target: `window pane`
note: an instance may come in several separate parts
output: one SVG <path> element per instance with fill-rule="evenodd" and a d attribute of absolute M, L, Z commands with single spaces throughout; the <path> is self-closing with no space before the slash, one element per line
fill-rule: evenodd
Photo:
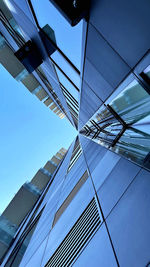
<path fill-rule="evenodd" d="M 81 47 L 82 41 L 81 43 L 82 37 L 82 22 L 81 22 L 75 27 L 71 27 L 69 24 L 57 10 L 50 2 L 49 0 L 42 0 L 44 1 L 38 0 L 32 0 L 32 2 L 40 27 L 44 27 L 47 24 L 49 24 L 51 28 L 55 30 L 56 39 L 57 43 L 58 46 L 75 65 L 78 69 L 80 69 L 81 57 Z"/>
<path fill-rule="evenodd" d="M 144 72 L 150 79 L 150 64 L 144 71 Z"/>
<path fill-rule="evenodd" d="M 131 160 L 141 165 L 144 165 L 144 162 L 145 158 L 149 152 L 150 150 L 150 134 L 145 133 L 139 130 L 132 127 L 132 128 L 126 130 L 125 132 L 120 139 L 116 146 L 112 148 L 113 151 L 126 157 L 130 160 Z"/>
<path fill-rule="evenodd" d="M 134 80 L 114 99 L 110 104 L 110 105 L 120 116 L 126 123 L 131 124 L 132 124 L 142 119 L 148 115 L 150 114 L 150 107 L 149 109 L 150 101 L 150 96 L 139 83 L 135 80 Z"/>

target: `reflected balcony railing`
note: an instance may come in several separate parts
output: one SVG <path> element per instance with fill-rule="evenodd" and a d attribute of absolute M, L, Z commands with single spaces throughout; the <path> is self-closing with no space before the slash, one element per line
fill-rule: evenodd
<path fill-rule="evenodd" d="M 150 169 L 150 95 L 141 84 L 136 80 L 132 80 L 110 103 L 106 105 L 102 105 L 90 120 L 85 125 L 80 132 L 82 134 L 93 140 L 99 144 L 106 147 L 111 150 L 129 159 L 146 168 Z"/>

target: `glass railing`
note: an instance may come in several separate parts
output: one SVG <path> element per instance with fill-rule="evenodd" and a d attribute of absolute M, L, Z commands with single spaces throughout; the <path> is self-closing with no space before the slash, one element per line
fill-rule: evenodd
<path fill-rule="evenodd" d="M 41 193 L 41 191 L 34 185 L 29 182 L 26 182 L 23 186 L 32 193 L 39 196 Z"/>
<path fill-rule="evenodd" d="M 2 49 L 5 45 L 5 41 L 4 37 L 0 34 L 0 49 Z"/>

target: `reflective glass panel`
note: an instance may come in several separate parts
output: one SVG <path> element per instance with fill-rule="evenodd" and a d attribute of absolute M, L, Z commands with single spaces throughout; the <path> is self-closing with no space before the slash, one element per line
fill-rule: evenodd
<path fill-rule="evenodd" d="M 76 66 L 80 70 L 81 54 L 82 26 L 82 22 L 80 22 L 77 26 L 73 27 L 70 26 L 70 25 L 58 11 L 50 2 L 49 0 L 32 0 L 32 3 L 39 23 L 41 28 L 45 26 L 47 24 L 49 24 L 52 29 L 54 29 L 56 37 L 57 44 L 58 46 L 67 56 Z"/>
<path fill-rule="evenodd" d="M 137 80 L 133 80 L 114 100 L 110 103 L 110 105 L 120 116 L 127 124 L 132 124 L 142 119 L 150 114 L 150 96 L 145 90 L 138 82 Z"/>
<path fill-rule="evenodd" d="M 144 72 L 150 79 L 150 64 L 144 71 Z"/>
<path fill-rule="evenodd" d="M 110 111 L 105 105 L 102 105 L 94 115 L 88 122 L 83 129 L 83 134 L 84 134 L 95 140 L 98 144 L 105 145 L 103 146 L 107 147 L 111 146 L 115 141 L 116 143 L 116 137 L 118 140 L 119 134 L 120 136 L 122 129 L 123 131 L 123 126 L 120 122 Z"/>
<path fill-rule="evenodd" d="M 78 73 L 72 68 L 70 66 L 66 60 L 64 59 L 62 55 L 57 52 L 59 51 L 55 51 L 51 56 L 53 59 L 57 64 L 64 72 L 73 82 L 79 89 L 80 87 L 80 77 Z M 59 76 L 59 73 L 58 74 Z"/>
<path fill-rule="evenodd" d="M 132 127 L 128 129 L 127 129 L 119 140 L 117 144 L 112 149 L 113 151 L 126 157 L 130 160 L 131 160 L 141 165 L 144 165 L 144 161 L 146 157 L 150 150 L 150 134 L 148 134 L 142 131 Z"/>
<path fill-rule="evenodd" d="M 77 101 L 78 103 L 78 99 L 79 93 L 75 87 L 73 85 L 61 72 L 61 70 L 60 72 L 56 66 L 56 70 L 58 75 L 59 80 L 63 85 L 69 92 Z"/>

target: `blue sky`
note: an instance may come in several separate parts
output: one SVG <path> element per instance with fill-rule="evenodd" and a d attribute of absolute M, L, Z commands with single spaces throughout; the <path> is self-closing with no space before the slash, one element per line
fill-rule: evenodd
<path fill-rule="evenodd" d="M 1 65 L 0 68 L 0 73 L 1 81 L 0 90 L 1 94 L 0 101 L 0 123 L 1 127 L 0 134 L 0 205 L 0 214 L 24 182 L 31 179 L 38 170 L 41 167 L 62 147 L 68 148 L 72 141 L 76 135 L 76 131 L 66 119 L 61 119 L 52 112 L 41 102 L 26 89 L 22 84 L 17 82 Z"/>
<path fill-rule="evenodd" d="M 1 65 L 0 68 L 0 75 L 1 79 L 0 90 L 0 123 L 1 127 L 0 134 L 0 211 L 1 214 L 22 184 L 26 181 L 30 181 L 37 171 L 62 147 L 68 148 L 71 143 L 74 139 L 77 133 L 76 131 L 66 119 L 62 120 L 52 112 L 41 102 L 26 89 L 22 84 L 17 82 Z M 80 68 L 81 52 L 82 22 L 76 27 L 72 28 L 69 24 L 52 5 L 48 0 L 33 0 L 33 4 L 41 27 L 48 23 L 55 31 L 57 44 L 79 69 Z M 64 65 L 69 74 L 78 83 L 74 72 L 65 65 Z M 63 66 L 64 62 L 59 56 L 55 55 L 55 59 Z M 62 78 L 65 85 L 66 80 Z"/>

